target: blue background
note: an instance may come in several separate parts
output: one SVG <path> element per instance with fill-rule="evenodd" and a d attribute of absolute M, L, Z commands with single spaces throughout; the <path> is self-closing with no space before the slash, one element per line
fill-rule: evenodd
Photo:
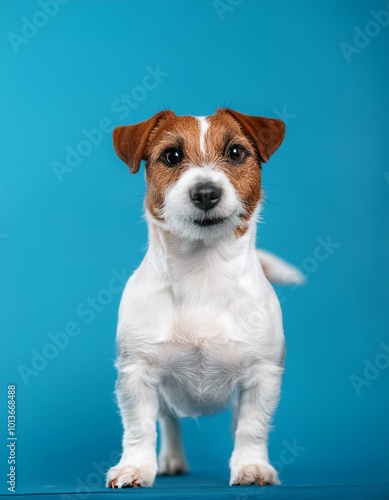
<path fill-rule="evenodd" d="M 188 1 L 70 0 L 16 52 L 7 36 L 12 32 L 20 35 L 24 22 L 41 9 L 37 2 L 1 0 L 1 182 L 0 186 L 1 322 L 1 487 L 7 470 L 5 448 L 7 383 L 17 384 L 18 491 L 34 491 L 47 484 L 75 490 L 115 450 L 120 450 L 121 424 L 113 398 L 116 315 L 121 293 L 105 294 L 114 270 L 127 276 L 140 264 L 147 242 L 147 229 L 142 219 L 143 175 L 132 176 L 114 153 L 109 132 L 60 181 L 53 168 L 54 161 L 64 164 L 68 146 L 76 149 L 85 138 L 82 131 L 96 129 L 104 118 L 113 126 L 141 121 L 163 108 L 173 108 L 177 114 L 213 114 L 216 108 L 228 105 L 242 112 L 280 117 L 286 112 L 287 132 L 286 141 L 263 170 L 267 202 L 257 243 L 298 265 L 308 275 L 308 283 L 302 288 L 280 290 L 288 349 L 282 395 L 270 442 L 270 456 L 279 468 L 284 484 L 381 483 L 389 477 L 389 369 L 379 368 L 358 395 L 349 377 L 364 377 L 366 359 L 373 363 L 382 350 L 381 342 L 388 344 L 388 257 L 389 168 L 388 113 L 389 105 L 388 27 L 384 28 L 347 61 L 339 44 L 353 44 L 356 26 L 362 29 L 373 19 L 369 11 L 389 8 L 386 1 L 263 1 L 245 0 L 219 14 L 211 0 Z M 228 482 L 227 462 L 231 451 L 230 416 L 227 412 L 211 418 L 184 421 L 184 438 L 192 470 L 218 469 Z M 22 381 L 21 366 L 30 367 L 35 352 L 41 353 L 70 320 L 76 322 L 82 332 L 56 353 L 42 370 Z M 153 90 L 136 90 L 149 70 L 158 67 L 165 74 Z M 319 238 L 331 240 L 339 245 L 324 261 L 314 261 Z M 105 303 L 95 315 L 85 313 L 87 297 L 98 297 Z M 122 94 L 132 94 L 132 108 L 117 108 Z M 300 448 L 295 458 L 282 452 L 294 443 Z"/>

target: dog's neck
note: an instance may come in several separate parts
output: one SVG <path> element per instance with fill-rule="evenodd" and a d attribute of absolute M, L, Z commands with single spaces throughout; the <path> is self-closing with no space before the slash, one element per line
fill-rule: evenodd
<path fill-rule="evenodd" d="M 210 241 L 196 240 L 192 241 L 171 233 L 161 224 L 147 214 L 149 225 L 149 239 L 148 260 L 155 272 L 171 286 L 176 295 L 184 295 L 192 286 L 198 289 L 211 288 L 216 292 L 225 292 L 225 288 L 246 276 L 250 276 L 257 271 L 256 275 L 265 278 L 257 257 L 255 249 L 257 214 L 250 220 L 248 229 L 243 236 L 237 238 L 234 234 Z"/>

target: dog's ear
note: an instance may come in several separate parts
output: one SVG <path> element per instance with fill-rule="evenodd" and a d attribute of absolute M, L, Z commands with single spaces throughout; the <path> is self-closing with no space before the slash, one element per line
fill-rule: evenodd
<path fill-rule="evenodd" d="M 280 120 L 257 116 L 253 116 L 237 112 L 226 107 L 225 109 L 221 110 L 227 113 L 237 121 L 245 133 L 249 136 L 257 150 L 262 161 L 267 162 L 272 154 L 276 151 L 283 141 L 285 133 L 285 124 Z"/>
<path fill-rule="evenodd" d="M 145 152 L 149 136 L 152 131 L 161 120 L 169 116 L 174 116 L 173 111 L 162 111 L 145 121 L 131 125 L 125 126 L 120 126 L 114 129 L 113 134 L 113 142 L 115 150 L 120 159 L 127 164 L 131 172 L 136 174 L 139 170 L 141 161 L 145 159 Z"/>

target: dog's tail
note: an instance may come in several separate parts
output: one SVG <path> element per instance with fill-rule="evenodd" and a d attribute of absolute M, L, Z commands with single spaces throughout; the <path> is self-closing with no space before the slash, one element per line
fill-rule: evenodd
<path fill-rule="evenodd" d="M 292 285 L 302 285 L 305 281 L 305 276 L 301 273 L 299 269 L 273 254 L 267 251 L 261 249 L 257 249 L 257 254 L 265 274 L 269 281 L 275 284 Z"/>

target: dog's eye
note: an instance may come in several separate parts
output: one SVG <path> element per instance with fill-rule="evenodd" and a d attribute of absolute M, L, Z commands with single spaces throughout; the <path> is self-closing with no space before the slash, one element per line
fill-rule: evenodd
<path fill-rule="evenodd" d="M 233 163 L 239 163 L 243 162 L 247 155 L 247 151 L 242 146 L 238 145 L 233 145 L 228 148 L 227 155 L 228 159 Z"/>
<path fill-rule="evenodd" d="M 168 148 L 170 149 L 165 150 L 161 158 L 163 162 L 169 166 L 174 166 L 178 164 L 182 161 L 183 156 L 182 151 L 178 148 Z"/>

